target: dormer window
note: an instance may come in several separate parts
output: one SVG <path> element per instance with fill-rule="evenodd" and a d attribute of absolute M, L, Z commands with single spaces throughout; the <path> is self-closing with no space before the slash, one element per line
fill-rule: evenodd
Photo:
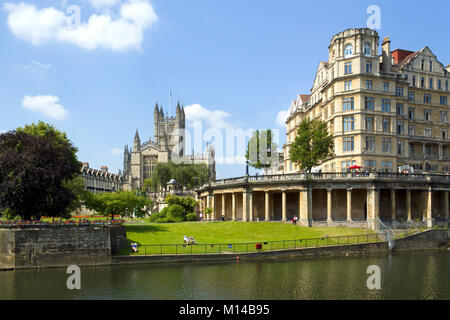
<path fill-rule="evenodd" d="M 351 44 L 347 44 L 345 47 L 344 57 L 346 58 L 352 56 L 353 54 L 353 45 Z"/>
<path fill-rule="evenodd" d="M 370 56 L 372 53 L 371 47 L 369 43 L 365 43 L 364 46 L 364 53 L 366 56 Z"/>

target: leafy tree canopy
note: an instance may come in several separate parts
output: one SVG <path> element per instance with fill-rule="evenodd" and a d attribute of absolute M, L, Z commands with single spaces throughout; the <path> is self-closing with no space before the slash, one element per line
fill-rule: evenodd
<path fill-rule="evenodd" d="M 334 144 L 332 135 L 328 133 L 327 125 L 324 121 L 305 119 L 299 125 L 296 138 L 290 147 L 290 159 L 299 166 L 300 170 L 310 172 L 313 167 L 318 165 L 328 159 L 333 157 Z"/>
<path fill-rule="evenodd" d="M 56 144 L 56 138 L 49 135 L 34 135 L 21 130 L 17 130 L 0 135 L 0 207 L 6 209 L 28 221 L 33 217 L 49 216 L 58 217 L 67 215 L 67 210 L 76 198 L 73 190 L 67 185 L 69 181 L 73 180 L 79 172 L 81 165 L 76 158 L 75 152 L 76 148 L 67 140 L 59 140 Z"/>
<path fill-rule="evenodd" d="M 90 194 L 90 195 L 86 202 L 86 207 L 106 216 L 111 216 L 113 220 L 115 215 L 119 215 L 122 217 L 132 217 L 133 215 L 139 218 L 145 216 L 147 207 L 152 206 L 153 202 L 143 195 L 141 195 L 136 191 L 118 191 L 112 193 Z"/>
<path fill-rule="evenodd" d="M 253 134 L 252 138 L 249 140 L 246 153 L 246 158 L 249 162 L 250 166 L 256 169 L 266 169 L 271 167 L 278 162 L 278 157 L 277 146 L 272 140 L 272 132 L 269 128 L 268 130 L 256 130 Z"/>

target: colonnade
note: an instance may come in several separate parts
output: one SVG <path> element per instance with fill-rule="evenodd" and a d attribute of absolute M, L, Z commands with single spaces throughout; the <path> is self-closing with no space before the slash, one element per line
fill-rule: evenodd
<path fill-rule="evenodd" d="M 257 188 L 215 189 L 199 194 L 199 210 L 203 215 L 203 219 L 209 221 L 225 220 L 240 221 L 271 221 L 276 220 L 287 221 L 298 215 L 300 225 L 311 226 L 314 221 L 324 220 L 330 225 L 337 221 L 348 223 L 366 221 L 369 228 L 377 228 L 378 218 L 395 220 L 399 218 L 398 210 L 403 213 L 401 219 L 412 222 L 414 218 L 424 220 L 429 228 L 433 225 L 433 215 L 437 214 L 443 219 L 449 220 L 449 190 L 433 190 L 432 186 L 425 189 L 399 188 L 392 188 L 388 189 L 375 186 L 364 187 L 356 186 L 352 187 L 336 188 L 331 187 L 323 188 L 304 187 L 296 188 Z M 212 214 L 206 214 L 206 208 L 212 208 Z M 327 215 L 322 218 L 322 213 Z M 414 199 L 411 198 L 414 191 Z"/>

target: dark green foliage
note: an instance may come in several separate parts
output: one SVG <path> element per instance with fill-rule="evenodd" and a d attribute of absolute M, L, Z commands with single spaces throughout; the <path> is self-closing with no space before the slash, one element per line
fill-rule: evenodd
<path fill-rule="evenodd" d="M 186 216 L 186 220 L 189 221 L 197 221 L 197 215 L 195 213 L 191 212 L 192 213 L 188 213 Z"/>
<path fill-rule="evenodd" d="M 302 171 L 310 172 L 312 167 L 316 166 L 326 160 L 333 157 L 333 150 L 334 146 L 333 137 L 328 132 L 326 123 L 319 120 L 304 119 L 299 125 L 296 138 L 290 147 L 290 159 L 297 164 Z"/>
<path fill-rule="evenodd" d="M 133 215 L 139 218 L 144 217 L 146 213 L 146 208 L 152 206 L 152 201 L 139 193 L 138 191 L 118 191 L 113 193 L 91 194 L 86 198 L 86 207 L 106 216 L 110 216 L 114 219 L 114 215 L 119 215 L 122 217 L 132 217 Z"/>
<path fill-rule="evenodd" d="M 174 204 L 170 206 L 169 205 L 167 213 L 167 217 L 174 222 L 181 222 L 185 221 L 186 217 L 185 212 L 182 206 L 175 204 Z"/>
<path fill-rule="evenodd" d="M 76 157 L 76 149 L 68 139 L 62 139 L 49 128 L 48 134 L 36 135 L 27 133 L 24 129 L 0 135 L 0 207 L 10 210 L 12 214 L 21 216 L 24 220 L 29 220 L 33 217 L 45 216 L 56 217 L 67 216 L 69 206 L 73 204 L 76 199 L 76 195 L 67 182 L 73 180 L 79 173 L 81 166 Z"/>
<path fill-rule="evenodd" d="M 272 142 L 272 133 L 270 129 L 266 130 L 256 130 L 253 135 L 248 144 L 246 154 L 246 158 L 249 162 L 250 166 L 254 167 L 256 169 L 266 169 L 271 167 L 278 161 L 277 156 L 278 158 L 277 145 Z"/>
<path fill-rule="evenodd" d="M 144 189 L 147 191 L 156 191 L 162 188 L 165 188 L 167 184 L 171 179 L 175 179 L 181 186 L 190 189 L 205 183 L 209 180 L 209 174 L 207 166 L 204 164 L 181 164 L 177 165 L 170 161 L 167 163 L 158 163 L 152 174 L 151 178 L 144 181 Z"/>
<path fill-rule="evenodd" d="M 193 212 L 197 205 L 197 201 L 191 197 L 180 197 L 171 195 L 166 198 L 166 203 L 169 205 L 157 213 L 153 213 L 150 217 L 149 221 L 156 223 L 169 223 L 174 222 L 193 221 L 197 221 L 197 216 Z"/>

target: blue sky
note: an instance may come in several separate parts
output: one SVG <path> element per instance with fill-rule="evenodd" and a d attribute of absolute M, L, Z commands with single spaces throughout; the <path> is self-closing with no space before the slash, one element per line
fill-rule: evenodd
<path fill-rule="evenodd" d="M 428 45 L 444 66 L 450 64 L 450 55 L 447 23 L 450 6 L 447 1 L 300 1 L 140 0 L 5 0 L 0 9 L 0 112 L 0 132 L 42 120 L 64 131 L 79 149 L 78 158 L 96 168 L 106 164 L 113 173 L 122 168 L 123 158 L 121 152 L 125 144 L 132 145 L 135 130 L 139 129 L 142 141 L 153 135 L 153 112 L 156 99 L 168 111 L 169 89 L 173 92 L 172 115 L 178 98 L 186 107 L 191 106 L 188 121 L 203 121 L 203 129 L 262 129 L 271 128 L 280 130 L 280 146 L 285 142 L 285 129 L 276 122 L 278 113 L 289 108 L 290 102 L 298 93 L 309 93 L 319 60 L 327 60 L 327 48 L 333 35 L 348 28 L 365 26 L 370 15 L 366 11 L 371 4 L 381 8 L 380 38 L 390 35 L 392 50 L 399 48 L 415 51 Z M 221 178 L 245 174 L 245 164 L 217 164 L 217 177 Z M 80 8 L 80 24 L 68 30 L 64 19 L 74 13 L 66 11 L 71 5 Z"/>

